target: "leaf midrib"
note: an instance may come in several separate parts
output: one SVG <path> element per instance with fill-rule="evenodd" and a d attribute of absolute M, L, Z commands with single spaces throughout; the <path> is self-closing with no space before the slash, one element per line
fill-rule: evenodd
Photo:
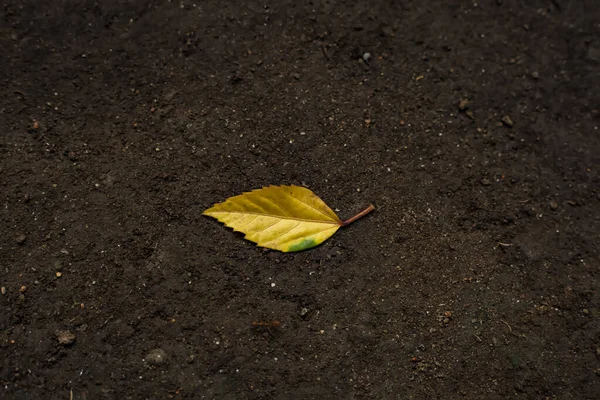
<path fill-rule="evenodd" d="M 261 213 L 242 211 L 213 211 L 207 215 L 214 214 L 236 214 L 253 215 L 290 220 L 306 222 L 310 222 L 317 223 L 335 225 L 341 225 L 341 223 L 337 221 L 331 220 L 316 220 L 299 218 L 291 216 L 284 216 Z"/>

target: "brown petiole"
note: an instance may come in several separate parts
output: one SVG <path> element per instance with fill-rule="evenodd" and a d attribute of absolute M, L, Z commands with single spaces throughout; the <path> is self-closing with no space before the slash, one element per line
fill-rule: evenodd
<path fill-rule="evenodd" d="M 341 222 L 341 226 L 346 226 L 368 214 L 376 208 L 372 205 L 369 205 L 366 209 L 347 220 Z"/>

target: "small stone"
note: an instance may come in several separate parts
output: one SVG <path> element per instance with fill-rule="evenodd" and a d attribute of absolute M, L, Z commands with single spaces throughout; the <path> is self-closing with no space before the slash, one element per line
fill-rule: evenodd
<path fill-rule="evenodd" d="M 372 57 L 372 56 L 369 52 L 365 52 L 362 57 L 362 58 L 365 62 L 369 62 Z"/>
<path fill-rule="evenodd" d="M 62 273 L 60 272 L 56 272 L 56 274 L 55 274 L 57 278 L 58 278 L 62 277 Z"/>
<path fill-rule="evenodd" d="M 167 355 L 165 351 L 159 348 L 151 350 L 145 357 L 144 360 L 148 363 L 152 365 L 157 366 L 164 364 L 166 361 Z"/>
<path fill-rule="evenodd" d="M 7 294 L 6 293 L 6 289 L 3 285 L 0 289 L 0 293 L 3 295 Z"/>
<path fill-rule="evenodd" d="M 174 98 L 178 91 L 174 89 L 165 94 L 164 97 L 166 101 L 170 101 Z"/>
<path fill-rule="evenodd" d="M 502 124 L 503 124 L 508 127 L 511 128 L 513 127 L 514 123 L 510 116 L 506 115 L 501 119 Z"/>
<path fill-rule="evenodd" d="M 26 239 L 27 238 L 25 234 L 21 233 L 16 236 L 16 240 L 17 244 L 22 245 L 25 243 Z"/>
<path fill-rule="evenodd" d="M 481 184 L 484 186 L 488 186 L 492 183 L 491 182 L 489 179 L 485 178 L 484 178 L 481 180 Z"/>
<path fill-rule="evenodd" d="M 27 287 L 23 285 L 24 286 L 21 286 L 19 290 L 21 292 L 19 293 L 24 293 L 27 289 Z"/>
<path fill-rule="evenodd" d="M 550 207 L 552 210 L 556 210 L 558 207 L 558 203 L 554 200 L 553 199 L 550 203 Z"/>
<path fill-rule="evenodd" d="M 531 73 L 531 75 L 534 79 L 538 79 L 539 77 L 539 73 L 536 71 L 535 71 Z"/>
<path fill-rule="evenodd" d="M 291 75 L 293 76 L 292 77 L 297 80 L 300 80 L 300 76 L 301 78 L 300 74 L 296 73 L 295 73 Z"/>
<path fill-rule="evenodd" d="M 300 312 L 300 316 L 305 316 L 308 312 L 309 310 L 306 308 L 302 308 Z"/>
<path fill-rule="evenodd" d="M 451 318 L 452 316 L 452 312 L 450 311 L 446 311 L 445 313 L 444 311 L 444 316 L 448 318 Z"/>
<path fill-rule="evenodd" d="M 60 345 L 67 346 L 68 346 L 74 343 L 76 338 L 75 334 L 67 330 L 57 330 L 55 333 L 56 336 Z"/>
<path fill-rule="evenodd" d="M 582 312 L 583 314 L 588 315 L 589 315 L 589 310 L 587 309 L 583 309 Z"/>
<path fill-rule="evenodd" d="M 468 99 L 461 99 L 458 105 L 459 110 L 464 111 L 468 109 L 469 103 Z"/>
<path fill-rule="evenodd" d="M 39 122 L 37 121 L 33 121 L 32 128 L 36 130 L 39 129 Z"/>
<path fill-rule="evenodd" d="M 593 61 L 600 62 L 600 47 L 590 46 L 588 50 L 587 57 L 588 59 Z"/>

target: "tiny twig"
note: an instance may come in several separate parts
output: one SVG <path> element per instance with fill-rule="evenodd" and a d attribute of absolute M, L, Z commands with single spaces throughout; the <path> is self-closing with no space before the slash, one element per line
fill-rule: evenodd
<path fill-rule="evenodd" d="M 359 219 L 363 217 L 375 209 L 374 205 L 369 205 L 366 209 L 347 220 L 342 222 L 340 226 L 346 226 Z"/>
<path fill-rule="evenodd" d="M 331 60 L 331 58 L 327 51 L 324 44 L 323 46 L 322 44 L 321 49 L 324 55 L 327 60 Z"/>
<path fill-rule="evenodd" d="M 527 339 L 526 338 L 525 334 L 518 334 L 513 331 L 511 327 L 506 321 L 503 320 L 499 320 L 503 323 L 508 327 L 510 333 L 516 337 L 521 338 Z"/>
<path fill-rule="evenodd" d="M 513 246 L 513 244 L 498 242 L 498 245 L 504 247 L 508 247 Z"/>

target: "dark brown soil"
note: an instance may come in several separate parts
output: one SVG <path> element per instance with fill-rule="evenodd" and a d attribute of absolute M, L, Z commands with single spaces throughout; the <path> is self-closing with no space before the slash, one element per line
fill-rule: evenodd
<path fill-rule="evenodd" d="M 595 399 L 600 397 L 600 312 L 599 281 L 600 179 L 600 21 L 597 0 L 383 1 L 260 2 L 103 0 L 5 0 L 0 7 L 0 287 L 0 399 Z M 266 251 L 200 213 L 230 196 L 272 184 L 304 184 L 346 219 L 373 203 L 378 210 L 339 232 L 321 246 L 298 254 Z M 253 321 L 281 321 L 278 328 L 254 327 Z"/>

